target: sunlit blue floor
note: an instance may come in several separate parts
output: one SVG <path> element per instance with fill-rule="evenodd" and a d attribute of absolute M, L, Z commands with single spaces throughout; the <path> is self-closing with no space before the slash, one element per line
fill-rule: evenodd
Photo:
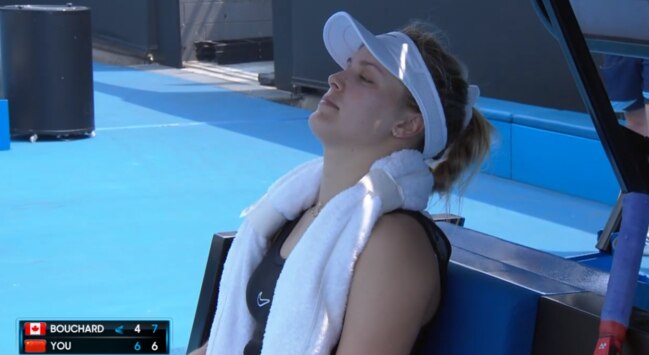
<path fill-rule="evenodd" d="M 210 85 L 148 71 L 95 64 L 95 138 L 60 141 L 12 141 L 11 150 L 0 152 L 0 289 L 0 354 L 18 353 L 18 321 L 22 319 L 126 319 L 150 318 L 171 319 L 173 353 L 183 353 L 188 341 L 212 233 L 237 229 L 240 211 L 262 194 L 272 181 L 297 164 L 320 155 L 320 148 L 307 126 L 308 111 L 226 91 Z M 452 199 L 451 212 L 465 216 L 469 228 L 563 256 L 575 256 L 595 251 L 596 234 L 608 217 L 610 206 L 572 197 L 487 175 L 479 175 L 460 203 Z M 431 212 L 446 211 L 444 203 L 431 201 Z"/>

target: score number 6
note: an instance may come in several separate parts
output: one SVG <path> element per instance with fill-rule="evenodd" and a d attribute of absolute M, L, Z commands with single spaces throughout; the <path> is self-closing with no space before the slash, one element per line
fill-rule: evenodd
<path fill-rule="evenodd" d="M 141 346 L 139 342 L 136 342 L 135 346 L 134 344 L 134 349 L 135 351 L 139 351 L 141 350 Z M 151 350 L 153 351 L 157 351 L 159 348 L 156 341 L 152 345 Z"/>

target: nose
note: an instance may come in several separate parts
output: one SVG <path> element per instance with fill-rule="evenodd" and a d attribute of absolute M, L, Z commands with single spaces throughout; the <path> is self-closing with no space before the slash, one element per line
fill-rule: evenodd
<path fill-rule="evenodd" d="M 339 72 L 332 74 L 328 77 L 328 83 L 331 89 L 335 91 L 341 90 L 343 87 L 343 82 L 341 76 L 342 71 L 339 71 Z"/>

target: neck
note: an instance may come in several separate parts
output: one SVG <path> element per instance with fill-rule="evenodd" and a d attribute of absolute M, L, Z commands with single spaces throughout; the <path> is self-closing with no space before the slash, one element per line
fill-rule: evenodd
<path fill-rule="evenodd" d="M 373 163 L 384 155 L 377 156 L 370 154 L 364 154 L 357 151 L 341 150 L 337 151 L 326 148 L 323 157 L 323 173 L 318 198 L 315 204 L 323 205 L 340 192 L 354 185 L 366 174 Z"/>

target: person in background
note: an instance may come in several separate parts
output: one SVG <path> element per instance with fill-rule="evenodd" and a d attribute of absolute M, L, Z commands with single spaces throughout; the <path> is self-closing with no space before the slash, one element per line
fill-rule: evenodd
<path fill-rule="evenodd" d="M 601 70 L 602 77 L 612 104 L 614 111 L 619 112 L 624 112 L 627 127 L 639 134 L 646 137 L 649 136 L 649 60 L 640 58 L 628 57 L 613 55 L 606 55 Z"/>
<path fill-rule="evenodd" d="M 227 257 L 221 282 L 217 309 L 208 342 L 193 354 L 408 354 L 419 346 L 418 335 L 434 319 L 444 295 L 446 272 L 451 250 L 445 235 L 424 212 L 432 192 L 446 198 L 457 185 L 463 185 L 478 170 L 490 147 L 492 127 L 474 105 L 480 90 L 467 82 L 467 75 L 461 63 L 443 48 L 432 34 L 414 26 L 377 36 L 371 33 L 347 13 L 339 12 L 332 15 L 325 24 L 323 34 L 326 49 L 342 70 L 328 76 L 329 89 L 309 118 L 309 126 L 323 145 L 323 156 L 299 166 L 273 184 L 263 197 L 243 213 L 244 219 Z"/>
<path fill-rule="evenodd" d="M 603 82 L 606 88 L 612 106 L 615 112 L 623 112 L 626 123 L 626 127 L 639 134 L 645 137 L 649 137 L 649 59 L 612 55 L 605 55 L 603 64 L 600 69 Z M 643 255 L 649 256 L 649 230 L 645 240 Z"/>

